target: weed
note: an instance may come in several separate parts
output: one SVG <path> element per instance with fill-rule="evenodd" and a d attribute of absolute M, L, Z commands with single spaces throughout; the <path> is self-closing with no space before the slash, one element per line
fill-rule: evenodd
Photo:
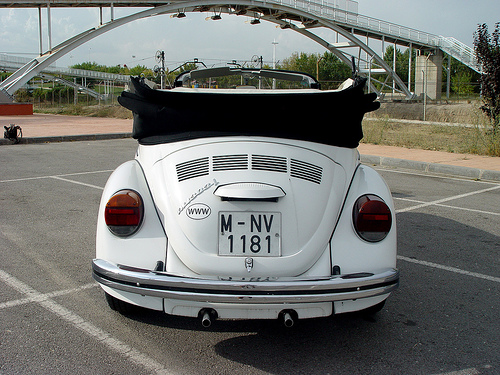
<path fill-rule="evenodd" d="M 494 156 L 500 156 L 500 134 L 493 132 L 490 127 L 479 125 L 472 127 L 449 126 L 443 125 L 432 125 L 416 123 L 410 123 L 400 122 L 395 124 L 386 118 L 384 119 L 374 119 L 363 122 L 363 127 L 364 137 L 362 142 L 366 143 L 432 150 L 442 151 L 454 153 L 469 153 Z"/>
<path fill-rule="evenodd" d="M 80 104 L 73 105 L 72 103 L 68 105 L 60 106 L 36 106 L 33 111 L 40 113 L 45 113 L 65 115 L 70 115 L 94 117 L 103 117 L 127 119 L 132 119 L 132 112 L 119 105 L 96 105 L 88 106 Z"/>

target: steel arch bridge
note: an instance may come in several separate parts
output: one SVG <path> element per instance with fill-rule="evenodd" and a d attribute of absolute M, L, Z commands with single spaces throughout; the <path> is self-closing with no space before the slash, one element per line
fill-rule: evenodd
<path fill-rule="evenodd" d="M 0 91 L 12 97 L 13 93 L 61 57 L 90 40 L 120 26 L 136 20 L 161 15 L 170 14 L 174 17 L 190 12 L 211 12 L 215 15 L 228 14 L 250 17 L 255 20 L 272 22 L 283 29 L 290 29 L 318 43 L 350 66 L 353 56 L 361 74 L 368 76 L 371 89 L 381 95 L 380 87 L 388 87 L 410 99 L 414 96 L 406 84 L 395 72 L 395 59 L 392 67 L 377 53 L 369 45 L 369 41 L 373 39 L 388 43 L 426 51 L 430 50 L 444 52 L 479 72 L 472 49 L 456 40 L 435 35 L 357 14 L 357 2 L 349 0 L 274 0 L 232 0 L 228 3 L 217 0 L 176 0 L 172 1 L 158 0 L 115 1 L 105 0 L 13 0 L 2 2 L 1 7 L 30 7 L 39 9 L 40 41 L 40 55 L 20 68 L 0 84 Z M 50 19 L 50 7 L 101 7 L 101 17 L 99 26 L 85 31 L 53 47 L 51 46 Z M 49 49 L 42 52 L 41 23 L 41 8 L 47 8 L 48 16 Z M 150 7 L 125 17 L 114 19 L 113 7 Z M 318 31 L 328 29 L 336 33 L 336 41 L 327 40 L 319 35 Z M 111 7 L 111 20 L 103 24 L 102 7 Z M 385 81 L 379 81 L 378 89 L 372 84 L 373 74 L 383 74 Z M 355 9 L 347 10 L 351 4 Z M 343 42 L 337 42 L 341 35 Z M 411 70 L 408 79 L 410 85 Z M 339 3 L 343 6 L 341 10 Z"/>

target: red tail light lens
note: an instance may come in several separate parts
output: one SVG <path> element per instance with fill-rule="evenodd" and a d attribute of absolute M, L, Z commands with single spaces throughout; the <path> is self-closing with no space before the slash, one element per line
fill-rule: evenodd
<path fill-rule="evenodd" d="M 355 229 L 359 236 L 363 239 L 370 242 L 377 242 L 382 240 L 386 237 L 390 230 L 392 225 L 392 217 L 390 209 L 384 201 L 380 197 L 373 195 L 362 195 L 356 202 L 353 209 L 353 221 Z"/>
<path fill-rule="evenodd" d="M 112 233 L 118 236 L 129 236 L 136 232 L 139 228 L 143 218 L 144 209 L 141 196 L 136 192 L 132 190 L 122 190 L 115 193 L 109 200 L 106 205 L 104 214 L 105 216 L 105 222 Z"/>

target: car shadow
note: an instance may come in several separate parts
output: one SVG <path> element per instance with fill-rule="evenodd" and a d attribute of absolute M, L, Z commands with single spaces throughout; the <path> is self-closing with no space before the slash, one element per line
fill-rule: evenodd
<path fill-rule="evenodd" d="M 298 331 L 302 334 L 316 329 L 319 331 L 323 330 L 324 325 L 329 325 L 343 319 L 364 322 L 367 324 L 377 323 L 377 314 L 373 314 L 361 312 L 357 312 L 334 315 L 329 317 L 300 320 L 295 320 L 293 327 L 286 327 L 281 319 L 268 320 L 256 319 L 248 320 L 237 320 L 215 319 L 212 323 L 210 327 L 204 327 L 201 322 L 201 318 L 186 317 L 170 315 L 165 313 L 136 306 L 130 306 L 128 313 L 115 313 L 140 323 L 174 329 L 205 332 L 217 332 L 264 333 L 272 335 L 292 334 Z"/>

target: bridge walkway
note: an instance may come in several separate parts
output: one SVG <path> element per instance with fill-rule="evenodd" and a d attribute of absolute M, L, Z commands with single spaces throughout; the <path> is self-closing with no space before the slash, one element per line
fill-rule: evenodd
<path fill-rule="evenodd" d="M 200 0 L 196 1 L 182 0 L 134 0 L 130 1 L 88 0 L 84 1 L 68 0 L 53 0 L 49 2 L 40 0 L 12 0 L 0 2 L 0 7 L 21 8 L 46 8 L 50 13 L 50 8 L 59 7 L 111 7 L 111 21 L 103 23 L 101 10 L 100 26 L 76 36 L 44 53 L 40 52 L 40 57 L 31 61 L 17 71 L 11 78 L 0 85 L 0 90 L 8 93 L 18 88 L 25 80 L 46 68 L 55 58 L 54 54 L 62 55 L 91 39 L 113 28 L 136 19 L 170 13 L 174 14 L 181 9 L 186 12 L 205 12 L 215 9 L 221 12 L 239 15 L 250 14 L 260 14 L 263 19 L 276 23 L 283 28 L 289 27 L 320 43 L 333 52 L 345 62 L 349 62 L 348 53 L 339 50 L 346 47 L 359 48 L 358 59 L 362 51 L 366 52 L 367 58 L 365 62 L 367 66 L 374 62 L 395 82 L 393 88 L 397 84 L 403 94 L 410 98 L 412 94 L 395 72 L 368 45 L 368 39 L 376 39 L 389 43 L 406 46 L 420 50 L 439 50 L 451 56 L 476 71 L 480 70 L 475 58 L 473 49 L 453 38 L 440 36 L 358 14 L 356 1 L 344 0 L 233 0 L 229 3 L 222 3 L 217 0 Z M 315 27 L 328 27 L 349 40 L 347 44 L 329 43 L 313 33 Z M 145 11 L 140 11 L 134 15 L 115 20 L 113 10 L 117 7 L 136 7 L 149 8 Z M 366 44 L 355 36 L 361 36 L 367 39 Z"/>

